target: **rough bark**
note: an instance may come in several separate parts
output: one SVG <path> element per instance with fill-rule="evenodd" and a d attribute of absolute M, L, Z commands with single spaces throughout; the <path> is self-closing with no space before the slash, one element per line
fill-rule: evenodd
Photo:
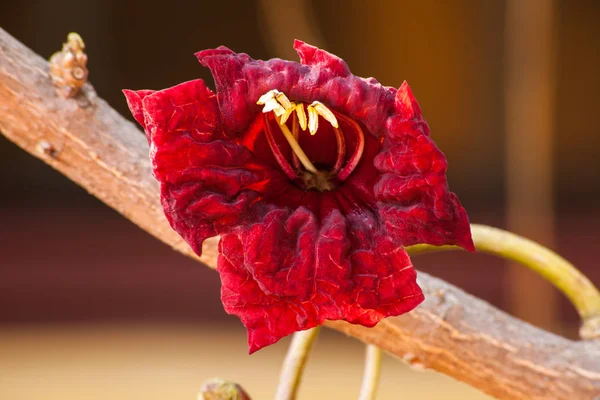
<path fill-rule="evenodd" d="M 328 326 L 368 343 L 373 343 L 416 367 L 430 368 L 456 378 L 500 399 L 600 399 L 600 343 L 571 341 L 536 328 L 504 313 L 449 284 L 420 272 L 420 283 L 428 300 L 407 315 L 388 319 L 371 329 L 340 322 L 328 322 Z M 97 96 L 90 85 L 86 84 L 79 96 L 73 99 L 64 99 L 58 95 L 49 78 L 47 62 L 0 29 L 0 130 L 6 137 L 64 174 L 143 229 L 187 256 L 197 258 L 183 241 L 170 229 L 159 204 L 158 186 L 151 174 L 146 140 L 140 131 Z M 216 239 L 206 242 L 201 262 L 212 268 L 216 266 Z"/>

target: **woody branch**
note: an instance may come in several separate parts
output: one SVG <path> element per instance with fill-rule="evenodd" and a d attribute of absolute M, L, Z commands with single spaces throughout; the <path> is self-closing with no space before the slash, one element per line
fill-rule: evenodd
<path fill-rule="evenodd" d="M 338 321 L 325 324 L 369 344 L 374 344 L 414 366 L 429 368 L 456 378 L 500 399 L 592 399 L 600 393 L 600 341 L 571 341 L 539 329 L 518 320 L 449 284 L 420 272 L 420 283 L 427 300 L 411 313 L 381 321 L 375 328 L 367 328 Z M 61 172 L 143 229 L 178 251 L 212 268 L 216 266 L 216 238 L 205 242 L 203 256 L 198 259 L 167 223 L 159 203 L 158 185 L 152 177 L 146 140 L 141 132 L 97 96 L 89 84 L 84 85 L 79 95 L 69 99 L 60 96 L 51 83 L 48 63 L 0 28 L 0 130 L 7 138 Z"/>

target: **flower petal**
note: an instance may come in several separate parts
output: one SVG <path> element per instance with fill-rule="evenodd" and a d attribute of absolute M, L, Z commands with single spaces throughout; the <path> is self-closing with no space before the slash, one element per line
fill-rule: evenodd
<path fill-rule="evenodd" d="M 253 154 L 244 146 L 223 139 L 219 113 L 214 93 L 206 87 L 202 79 L 184 83 L 162 91 L 137 93 L 128 91 L 126 95 L 137 119 L 143 121 L 151 145 L 150 150 L 154 174 L 161 185 L 161 201 L 166 215 L 171 225 L 190 245 L 196 253 L 201 254 L 202 242 L 207 238 L 228 230 L 249 216 L 247 210 L 267 186 L 267 182 L 275 175 L 270 167 L 257 162 Z"/>
<path fill-rule="evenodd" d="M 195 141 L 202 143 L 208 142 L 222 137 L 218 109 L 214 93 L 205 85 L 204 81 L 199 79 L 182 83 L 173 87 L 155 92 L 143 98 L 142 105 L 145 123 L 145 128 L 151 135 L 152 143 L 160 145 L 173 138 L 172 132 L 177 132 L 176 136 L 181 137 L 186 136 Z"/>
<path fill-rule="evenodd" d="M 219 245 L 218 271 L 221 278 L 221 299 L 226 312 L 238 316 L 247 329 L 249 354 L 276 342 L 282 337 L 290 334 L 297 330 L 307 329 L 311 326 L 306 324 L 307 318 L 302 318 L 303 311 L 293 302 L 284 297 L 265 294 L 244 265 L 244 256 L 242 240 L 239 236 L 233 233 L 222 235 Z M 304 329 L 299 326 L 306 326 Z"/>
<path fill-rule="evenodd" d="M 261 96 L 271 90 L 275 89 L 286 94 L 291 101 L 300 101 L 310 103 L 318 101 L 337 111 L 363 123 L 373 135 L 378 136 L 380 130 L 385 128 L 385 119 L 394 109 L 395 89 L 382 86 L 373 78 L 364 79 L 351 74 L 345 62 L 338 57 L 327 52 L 296 40 L 295 46 L 303 64 L 279 59 L 273 59 L 266 61 L 252 59 L 246 54 L 238 54 L 224 47 L 213 50 L 207 50 L 195 53 L 200 63 L 210 69 L 214 77 L 225 130 L 230 136 L 243 131 L 261 108 L 255 104 Z"/>
<path fill-rule="evenodd" d="M 448 161 L 429 136 L 429 129 L 421 114 L 420 108 L 406 82 L 397 91 L 395 104 L 397 114 L 390 117 L 387 124 L 386 139 L 379 154 L 374 158 L 374 166 L 381 173 L 381 177 L 374 187 L 375 198 L 380 201 L 379 214 L 387 229 L 389 234 L 405 246 L 421 243 L 436 245 L 458 245 L 470 251 L 474 251 L 467 214 L 455 194 L 449 191 L 446 175 Z"/>
<path fill-rule="evenodd" d="M 152 90 L 142 90 L 134 91 L 125 89 L 123 92 L 126 97 L 127 102 L 131 112 L 136 121 L 145 129 L 145 120 L 143 110 L 142 102 L 144 98 L 155 92 Z"/>
<path fill-rule="evenodd" d="M 226 311 L 239 317 L 247 328 L 250 353 L 275 342 L 288 334 L 320 325 L 326 320 L 343 320 L 371 327 L 387 316 L 398 315 L 415 308 L 424 298 L 416 282 L 416 273 L 405 251 L 374 226 L 374 216 L 354 214 L 348 221 L 337 209 L 330 213 L 319 227 L 314 216 L 306 209 L 300 208 L 292 213 L 276 209 L 266 215 L 263 222 L 222 235 L 218 268 L 222 283 L 222 300 Z"/>
<path fill-rule="evenodd" d="M 282 208 L 277 208 L 265 214 L 261 221 L 250 226 L 241 234 L 245 259 L 244 263 L 265 294 L 283 297 L 295 296 L 299 301 L 308 300 L 314 291 L 314 243 L 317 238 L 319 224 L 316 217 L 304 207 L 300 207 L 292 213 Z"/>
<path fill-rule="evenodd" d="M 370 327 L 389 316 L 397 316 L 412 310 L 424 300 L 424 296 L 416 281 L 416 272 L 409 257 L 404 248 L 382 228 L 371 228 L 372 222 L 368 219 L 355 217 L 348 220 L 352 231 L 352 248 L 359 250 L 353 252 L 350 258 L 352 265 L 353 289 L 349 294 L 349 309 L 345 318 L 349 322 Z M 375 216 L 370 220 L 376 220 Z"/>
<path fill-rule="evenodd" d="M 318 68 L 324 68 L 330 70 L 332 74 L 341 77 L 346 77 L 351 75 L 350 71 L 345 61 L 338 57 L 328 52 L 311 45 L 299 40 L 294 40 L 294 47 L 300 58 L 300 62 L 303 64 L 314 66 Z"/>
<path fill-rule="evenodd" d="M 408 84 L 405 80 L 396 93 L 395 100 L 395 109 L 402 119 L 409 120 L 421 117 L 421 109 Z"/>

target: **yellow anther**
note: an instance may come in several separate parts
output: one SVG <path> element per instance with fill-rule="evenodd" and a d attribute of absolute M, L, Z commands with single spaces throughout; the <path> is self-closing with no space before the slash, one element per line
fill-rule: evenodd
<path fill-rule="evenodd" d="M 257 102 L 258 105 L 264 105 L 263 113 L 267 113 L 273 111 L 276 115 L 280 117 L 285 115 L 284 122 L 289 118 L 289 114 L 294 111 L 295 104 L 291 102 L 284 93 L 282 93 L 275 89 L 269 91 L 260 97 Z"/>
<path fill-rule="evenodd" d="M 272 111 L 278 116 L 285 114 L 285 109 L 273 98 L 267 100 L 264 104 L 264 106 L 262 112 L 265 113 Z"/>
<path fill-rule="evenodd" d="M 291 105 L 291 107 L 286 109 L 285 108 L 285 113 L 281 115 L 279 123 L 281 124 L 285 124 L 288 119 L 289 119 L 290 115 L 294 112 L 295 108 L 295 107 L 292 102 Z"/>
<path fill-rule="evenodd" d="M 257 104 L 264 106 L 262 112 L 267 113 L 273 111 L 276 116 L 281 118 L 278 119 L 280 125 L 285 124 L 293 112 L 296 112 L 299 124 L 302 130 L 309 129 L 312 136 L 317 133 L 319 123 L 318 120 L 320 115 L 335 128 L 340 128 L 337 119 L 331 110 L 320 102 L 315 101 L 308 106 L 308 119 L 305 112 L 303 103 L 297 103 L 290 101 L 285 94 L 274 89 L 264 94 L 258 99 Z"/>
<path fill-rule="evenodd" d="M 314 101 L 309 107 L 309 111 L 312 107 L 317 113 L 317 114 L 321 116 L 327 121 L 335 128 L 339 127 L 337 119 L 331 110 L 328 108 L 323 104 L 317 101 Z"/>
<path fill-rule="evenodd" d="M 310 132 L 311 135 L 317 134 L 316 133 L 318 129 L 318 116 L 319 116 L 317 111 L 314 107 L 310 106 L 308 108 L 308 128 Z"/>
<path fill-rule="evenodd" d="M 298 119 L 298 121 L 300 126 L 303 131 L 306 130 L 307 126 L 307 118 L 305 113 L 303 104 L 301 103 L 297 103 L 295 109 Z"/>
<path fill-rule="evenodd" d="M 294 106 L 287 97 L 284 93 L 278 92 L 276 96 L 277 101 L 279 102 L 286 111 L 290 109 L 292 109 L 293 111 Z"/>
<path fill-rule="evenodd" d="M 275 98 L 275 92 L 278 92 L 275 90 L 271 90 L 264 94 L 258 99 L 257 104 L 260 105 L 265 105 L 268 100 Z"/>

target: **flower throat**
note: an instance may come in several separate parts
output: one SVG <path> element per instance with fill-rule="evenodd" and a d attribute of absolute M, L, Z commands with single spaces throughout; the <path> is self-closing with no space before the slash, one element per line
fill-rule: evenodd
<path fill-rule="evenodd" d="M 285 94 L 275 90 L 271 90 L 259 98 L 257 104 L 263 105 L 266 137 L 271 150 L 278 164 L 291 181 L 299 182 L 305 190 L 328 191 L 332 190 L 348 178 L 358 165 L 363 154 L 365 141 L 364 134 L 358 123 L 346 116 L 334 112 L 321 103 L 316 101 L 308 105 L 302 102 L 291 102 Z M 319 116 L 329 123 L 333 129 L 337 145 L 335 163 L 331 166 L 317 168 L 299 144 L 299 134 L 308 129 L 311 135 L 315 135 L 319 130 Z M 291 165 L 284 155 L 275 138 L 269 119 L 269 112 L 273 112 L 276 123 L 291 149 Z M 347 158 L 347 140 L 346 133 L 355 135 L 355 148 L 352 154 Z M 346 127 L 343 132 L 337 119 L 343 122 Z M 287 124 L 291 116 L 291 131 Z"/>

